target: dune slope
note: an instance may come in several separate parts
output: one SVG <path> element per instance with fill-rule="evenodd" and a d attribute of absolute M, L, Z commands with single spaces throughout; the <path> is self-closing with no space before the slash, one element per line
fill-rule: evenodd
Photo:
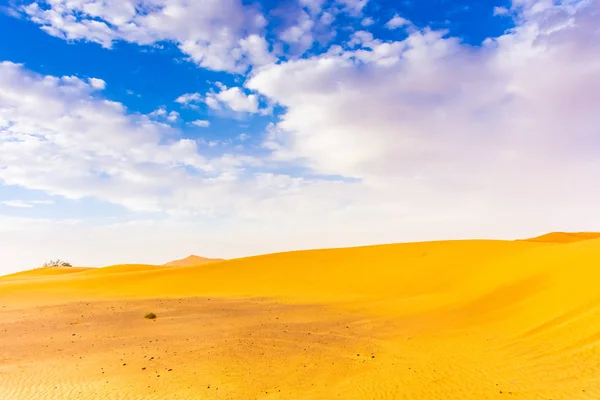
<path fill-rule="evenodd" d="M 190 399 L 500 399 L 600 399 L 600 291 L 596 290 L 600 277 L 600 238 L 580 241 L 448 241 L 295 252 L 261 256 L 190 267 L 118 266 L 80 273 L 27 280 L 0 280 L 0 346 L 11 350 L 0 355 L 0 398 L 25 399 L 41 395 L 49 399 L 75 398 Z M 152 321 L 142 318 L 146 311 L 157 312 L 158 318 Z"/>
<path fill-rule="evenodd" d="M 0 282 L 4 281 L 26 279 L 31 279 L 42 278 L 52 276 L 71 274 L 86 271 L 92 269 L 85 267 L 44 267 L 31 270 L 19 272 L 4 276 L 0 276 Z"/>

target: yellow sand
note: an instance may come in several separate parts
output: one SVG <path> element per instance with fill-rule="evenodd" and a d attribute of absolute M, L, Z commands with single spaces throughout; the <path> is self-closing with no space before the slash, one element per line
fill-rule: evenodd
<path fill-rule="evenodd" d="M 4 276 L 0 276 L 0 281 L 16 280 L 25 279 L 34 279 L 44 277 L 59 275 L 70 274 L 85 271 L 92 268 L 80 267 L 43 267 L 45 268 L 40 268 L 16 273 Z"/>
<path fill-rule="evenodd" d="M 202 257 L 194 255 L 191 255 L 187 257 L 182 259 L 172 261 L 163 265 L 168 266 L 182 267 L 185 266 L 194 266 L 222 261 L 224 261 L 223 259 Z"/>
<path fill-rule="evenodd" d="M 581 240 L 563 240 L 563 234 L 556 234 L 552 240 L 508 241 L 449 241 L 296 252 L 261 256 L 190 267 L 119 266 L 52 276 L 39 270 L 26 273 L 30 279 L 0 280 L 0 399 L 432 399 L 600 399 L 600 240 L 589 234 L 576 234 Z M 157 313 L 157 320 L 143 319 L 147 312 Z"/>

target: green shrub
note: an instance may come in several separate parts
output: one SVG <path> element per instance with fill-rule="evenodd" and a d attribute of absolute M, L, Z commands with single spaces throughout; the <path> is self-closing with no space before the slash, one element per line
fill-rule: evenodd
<path fill-rule="evenodd" d="M 157 317 L 155 313 L 149 312 L 151 313 L 147 313 L 144 317 L 144 318 L 149 319 L 156 319 Z"/>

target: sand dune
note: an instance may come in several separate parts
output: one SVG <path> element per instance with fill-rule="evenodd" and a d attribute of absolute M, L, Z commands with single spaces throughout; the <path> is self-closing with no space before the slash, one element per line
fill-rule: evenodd
<path fill-rule="evenodd" d="M 561 232 L 554 232 L 546 234 L 526 240 L 531 241 L 538 242 L 561 243 L 565 243 L 596 239 L 600 238 L 600 233 L 596 232 L 579 232 L 575 233 Z"/>
<path fill-rule="evenodd" d="M 189 267 L 121 266 L 27 279 L 0 279 L 0 393 L 1 399 L 94 399 L 100 397 L 110 399 L 434 399 L 600 399 L 600 290 L 600 241 L 591 234 L 551 234 L 549 240 L 511 241 L 449 241 L 282 253 Z M 150 310 L 159 316 L 153 321 L 142 318 Z M 588 238 L 580 241 L 561 239 L 564 235 Z"/>
<path fill-rule="evenodd" d="M 92 268 L 77 275 L 78 277 L 83 276 L 100 276 L 118 274 L 135 272 L 150 271 L 154 271 L 159 270 L 165 268 L 161 266 L 138 264 L 128 264 L 126 265 L 118 265 L 110 266 L 102 268 Z"/>
<path fill-rule="evenodd" d="M 163 265 L 166 266 L 177 267 L 190 266 L 194 266 L 222 261 L 225 259 L 214 258 L 210 258 L 202 257 L 194 255 L 191 255 L 185 258 L 172 261 Z"/>
<path fill-rule="evenodd" d="M 31 270 L 25 271 L 3 276 L 0 276 L 0 281 L 16 280 L 25 279 L 33 279 L 46 277 L 60 275 L 71 274 L 86 271 L 92 268 L 80 267 L 44 267 Z"/>

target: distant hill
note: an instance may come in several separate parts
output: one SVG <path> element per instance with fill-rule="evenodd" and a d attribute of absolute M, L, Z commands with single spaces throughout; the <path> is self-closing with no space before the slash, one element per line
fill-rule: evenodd
<path fill-rule="evenodd" d="M 564 232 L 554 232 L 546 234 L 534 238 L 526 239 L 527 241 L 534 242 L 561 243 L 567 243 L 576 242 L 600 238 L 600 232 L 570 232 L 572 233 Z"/>
<path fill-rule="evenodd" d="M 224 261 L 224 259 L 216 258 L 210 258 L 202 257 L 194 255 L 191 255 L 185 258 L 172 261 L 163 265 L 165 266 L 180 267 L 189 266 L 193 266 Z"/>

